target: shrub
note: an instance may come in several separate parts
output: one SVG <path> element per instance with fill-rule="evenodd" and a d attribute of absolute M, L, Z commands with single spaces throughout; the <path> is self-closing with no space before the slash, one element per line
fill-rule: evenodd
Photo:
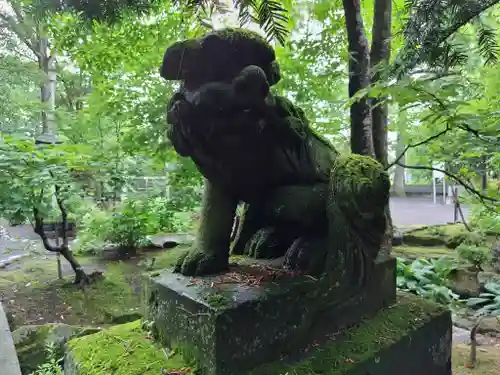
<path fill-rule="evenodd" d="M 492 258 L 491 250 L 487 247 L 474 245 L 472 244 L 462 243 L 456 248 L 458 256 L 463 260 L 469 263 L 474 266 L 477 270 L 481 270 L 483 265 L 487 263 L 491 262 Z"/>
<path fill-rule="evenodd" d="M 174 232 L 186 230 L 191 226 L 192 222 L 189 215 L 180 215 L 173 203 L 164 197 L 153 197 L 141 200 L 126 200 L 110 211 L 95 208 L 87 213 L 81 221 L 81 229 L 78 238 L 81 243 L 80 251 L 87 251 L 101 248 L 106 244 L 112 244 L 127 252 L 149 244 L 148 235 L 164 232 Z"/>
<path fill-rule="evenodd" d="M 469 217 L 472 225 L 487 234 L 495 235 L 496 234 L 500 234 L 500 205 L 491 203 L 489 204 L 485 204 L 477 199 L 475 198 L 471 198 L 469 204 L 472 213 Z M 486 193 L 488 196 L 500 199 L 499 191 L 497 186 L 490 186 Z"/>
<path fill-rule="evenodd" d="M 485 236 L 478 232 L 470 232 L 465 230 L 453 235 L 446 239 L 446 247 L 453 249 L 457 248 L 459 245 L 463 244 L 479 246 L 484 244 L 485 240 Z"/>

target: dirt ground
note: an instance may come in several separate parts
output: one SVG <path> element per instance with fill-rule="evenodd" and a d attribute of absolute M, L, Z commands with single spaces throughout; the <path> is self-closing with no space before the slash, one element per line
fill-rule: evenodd
<path fill-rule="evenodd" d="M 453 375 L 496 375 L 500 374 L 500 344 L 479 346 L 477 349 L 477 362 L 476 367 L 472 369 L 467 367 L 468 360 L 470 355 L 470 346 L 463 343 L 454 344 L 452 355 L 453 367 Z"/>

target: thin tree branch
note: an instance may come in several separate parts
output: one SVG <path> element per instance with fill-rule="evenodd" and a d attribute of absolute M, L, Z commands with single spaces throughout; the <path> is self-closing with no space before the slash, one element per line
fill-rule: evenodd
<path fill-rule="evenodd" d="M 445 102 L 440 98 L 436 94 L 424 89 L 425 88 L 417 87 L 411 85 L 409 88 L 417 92 L 420 92 L 430 96 L 437 102 L 440 108 L 444 111 L 449 112 L 448 108 Z M 490 142 L 492 140 L 487 139 L 485 135 L 482 134 L 479 130 L 471 128 L 470 126 L 463 122 L 455 124 L 457 127 L 461 129 L 471 133 L 476 137 L 486 142 Z M 449 119 L 448 122 L 449 124 Z"/>
<path fill-rule="evenodd" d="M 468 7 L 466 14 L 464 10 L 462 13 L 462 17 L 456 17 L 455 23 L 442 31 L 442 33 L 437 41 L 437 45 L 441 44 L 462 27 L 470 22 L 475 18 L 488 9 L 500 2 L 500 0 L 480 0 L 472 1 L 470 0 L 463 3 L 466 3 L 462 6 L 465 8 Z"/>
<path fill-rule="evenodd" d="M 58 206 L 61 213 L 62 225 L 62 238 L 63 240 L 62 249 L 69 249 L 69 245 L 67 233 L 69 228 L 68 227 L 68 212 L 64 201 L 61 196 L 61 187 L 56 183 L 54 184 L 55 190 L 55 195 Z M 54 180 L 55 178 L 54 173 L 51 170 L 49 173 Z M 56 234 L 59 235 L 59 233 Z"/>
<path fill-rule="evenodd" d="M 16 14 L 16 18 L 7 15 L 3 13 L 0 13 L 0 19 L 4 21 L 7 25 L 7 28 L 15 34 L 35 55 L 39 57 L 39 53 L 34 46 L 35 42 L 31 36 L 27 35 L 28 33 L 27 26 L 24 22 L 21 9 L 19 8 L 17 4 L 11 3 L 12 8 Z"/>
<path fill-rule="evenodd" d="M 35 233 L 39 235 L 41 239 L 46 250 L 52 252 L 60 253 L 60 248 L 55 246 L 51 244 L 45 231 L 43 218 L 38 208 L 35 205 L 33 208 L 33 214 L 35 222 L 34 229 Z M 40 195 L 40 202 L 43 200 L 44 189 L 42 189 Z"/>
<path fill-rule="evenodd" d="M 457 5 L 458 1 L 439 2 L 434 0 L 428 1 L 423 1 L 415 0 L 409 3 L 409 8 L 414 11 L 407 22 L 404 31 L 406 41 L 404 46 L 399 53 L 396 60 L 399 60 L 395 67 L 399 70 L 399 76 L 412 69 L 430 54 L 429 52 L 443 44 L 452 35 L 457 32 L 460 28 L 469 23 L 475 18 L 488 9 L 500 2 L 500 0 L 466 0 Z M 445 20 L 446 12 L 442 9 L 451 9 L 458 6 L 458 11 L 454 14 L 450 25 L 441 25 Z M 439 12 L 436 16 L 428 16 L 434 12 Z M 409 53 L 410 59 L 405 58 Z"/>
<path fill-rule="evenodd" d="M 450 128 L 448 124 L 445 129 L 438 133 L 429 137 L 422 141 L 412 144 L 407 145 L 401 154 L 396 158 L 394 162 L 390 163 L 385 169 L 387 170 L 391 168 L 393 166 L 398 164 L 401 159 L 410 148 L 414 148 L 425 144 L 437 139 L 451 130 L 451 126 Z"/>
<path fill-rule="evenodd" d="M 423 170 L 436 171 L 442 173 L 458 183 L 462 186 L 469 192 L 475 195 L 484 203 L 486 201 L 498 203 L 500 200 L 495 198 L 484 195 L 467 183 L 462 179 L 451 173 L 445 170 L 438 168 L 425 166 L 411 165 L 407 165 L 399 162 L 396 164 L 402 167 L 410 169 Z"/>

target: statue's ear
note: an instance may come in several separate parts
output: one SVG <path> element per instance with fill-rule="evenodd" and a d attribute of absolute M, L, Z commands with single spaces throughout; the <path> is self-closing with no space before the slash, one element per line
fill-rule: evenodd
<path fill-rule="evenodd" d="M 279 62 L 273 61 L 265 71 L 269 85 L 273 86 L 274 85 L 278 83 L 281 80 L 280 67 L 278 63 Z"/>
<path fill-rule="evenodd" d="M 173 44 L 165 51 L 162 64 L 160 68 L 160 73 L 161 77 L 167 80 L 184 80 L 189 73 L 193 68 L 196 60 L 199 53 L 200 45 L 198 41 L 191 39 L 182 41 Z"/>

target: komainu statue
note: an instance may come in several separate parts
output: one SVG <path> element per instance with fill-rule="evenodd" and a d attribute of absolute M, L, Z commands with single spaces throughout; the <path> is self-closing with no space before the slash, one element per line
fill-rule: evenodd
<path fill-rule="evenodd" d="M 241 29 L 224 29 L 209 33 L 201 38 L 177 42 L 166 50 L 160 72 L 164 79 L 181 81 L 181 86 L 169 102 L 167 111 L 168 137 L 178 154 L 192 159 L 206 180 L 200 226 L 194 247 L 178 260 L 175 271 L 192 277 L 221 272 L 229 267 L 229 254 L 243 254 L 258 258 L 284 258 L 283 267 L 311 275 L 329 277 L 334 283 L 365 284 L 381 246 L 386 225 L 384 210 L 389 198 L 389 178 L 382 165 L 370 157 L 355 155 L 341 156 L 330 143 L 315 133 L 302 110 L 286 98 L 272 93 L 270 88 L 281 79 L 273 48 L 256 33 Z M 238 204 L 244 205 L 236 234 L 230 238 Z"/>

